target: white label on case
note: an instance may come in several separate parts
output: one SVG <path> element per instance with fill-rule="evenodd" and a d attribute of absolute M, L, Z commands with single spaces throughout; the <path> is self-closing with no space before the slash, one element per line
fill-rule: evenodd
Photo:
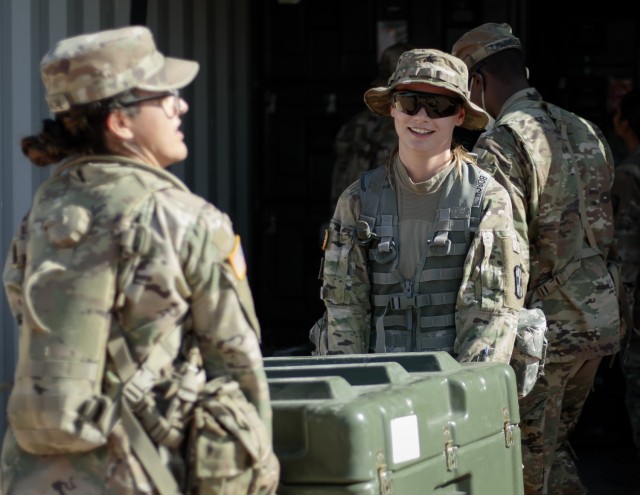
<path fill-rule="evenodd" d="M 420 454 L 420 449 L 418 428 L 417 415 L 408 416 L 397 418 L 391 420 L 391 430 L 392 450 L 393 462 L 398 463 L 419 458 Z"/>

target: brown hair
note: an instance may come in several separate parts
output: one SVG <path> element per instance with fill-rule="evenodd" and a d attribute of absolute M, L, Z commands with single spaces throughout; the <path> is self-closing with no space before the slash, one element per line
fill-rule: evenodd
<path fill-rule="evenodd" d="M 477 160 L 477 155 L 468 151 L 462 144 L 457 143 L 454 138 L 451 145 L 451 151 L 458 163 L 463 162 L 471 163 L 476 164 Z M 390 153 L 386 162 L 384 165 L 387 174 L 390 174 L 391 167 L 399 151 L 399 147 L 397 145 L 396 148 Z"/>
<path fill-rule="evenodd" d="M 38 134 L 25 137 L 21 140 L 21 148 L 24 155 L 35 165 L 44 167 L 61 161 L 72 156 L 81 156 L 110 153 L 105 138 L 107 117 L 114 109 L 122 109 L 127 112 L 133 113 L 139 111 L 134 107 L 124 109 L 118 100 L 126 93 L 122 93 L 115 97 L 86 104 L 73 106 L 68 111 L 56 114 L 54 119 L 49 118 L 42 120 L 42 131 Z"/>

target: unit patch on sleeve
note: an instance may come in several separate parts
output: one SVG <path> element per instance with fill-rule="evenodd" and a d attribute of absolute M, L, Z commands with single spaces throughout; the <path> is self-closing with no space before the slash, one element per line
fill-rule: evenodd
<path fill-rule="evenodd" d="M 235 235 L 235 244 L 233 249 L 227 259 L 234 273 L 238 280 L 242 280 L 245 278 L 247 269 L 246 263 L 239 235 Z"/>

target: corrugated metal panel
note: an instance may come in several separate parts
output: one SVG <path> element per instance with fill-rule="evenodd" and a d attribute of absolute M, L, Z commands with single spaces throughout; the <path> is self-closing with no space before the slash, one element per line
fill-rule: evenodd
<path fill-rule="evenodd" d="M 0 263 L 4 263 L 13 233 L 30 204 L 35 189 L 51 173 L 50 169 L 39 169 L 30 164 L 20 151 L 19 142 L 22 137 L 39 132 L 42 119 L 48 118 L 38 67 L 42 56 L 54 42 L 67 36 L 130 24 L 132 1 L 147 8 L 146 23 L 155 34 L 158 46 L 165 54 L 195 59 L 201 63 L 201 71 L 195 82 L 184 92 L 190 108 L 184 123 L 190 155 L 186 162 L 172 168 L 193 190 L 230 214 L 236 229 L 245 238 L 245 247 L 249 242 L 249 99 L 249 0 L 19 0 L 3 0 L 0 4 L 0 218 Z M 12 381 L 17 339 L 15 326 L 3 293 L 0 306 L 0 384 Z M 0 395 L 0 435 L 5 429 L 6 392 Z"/>

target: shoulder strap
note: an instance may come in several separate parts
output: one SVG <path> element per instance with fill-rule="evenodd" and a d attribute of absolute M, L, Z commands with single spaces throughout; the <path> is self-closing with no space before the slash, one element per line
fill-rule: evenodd
<path fill-rule="evenodd" d="M 112 325 L 112 330 L 108 345 L 108 351 L 123 385 L 122 416 L 122 424 L 131 442 L 132 448 L 153 482 L 160 495 L 177 495 L 181 493 L 177 483 L 145 429 L 133 412 L 133 408 L 138 407 L 156 383 L 161 369 L 171 363 L 180 344 L 179 327 L 168 333 L 152 347 L 143 365 L 139 366 L 131 356 L 119 324 L 116 320 Z M 153 214 L 152 203 L 142 204 L 150 193 L 146 193 L 129 213 L 132 218 L 123 218 L 124 229 L 122 236 L 122 265 L 119 273 L 115 311 L 121 309 L 124 302 L 124 290 L 132 281 L 142 258 L 148 252 L 150 245 L 150 234 L 149 229 Z M 158 428 L 163 425 L 159 423 Z"/>
<path fill-rule="evenodd" d="M 380 199 L 381 201 L 383 187 L 386 177 L 386 169 L 383 167 L 378 167 L 362 174 L 360 180 L 360 188 L 362 200 L 362 208 L 360 216 L 360 220 L 367 222 L 370 227 L 374 227 Z"/>
<path fill-rule="evenodd" d="M 362 204 L 362 210 L 356 226 L 357 242 L 362 245 L 369 245 L 370 241 L 376 240 L 378 244 L 370 249 L 369 253 L 378 263 L 385 263 L 395 258 L 397 254 L 395 243 L 398 239 L 397 204 L 396 195 L 387 177 L 387 169 L 383 167 L 378 167 L 361 175 L 360 185 Z"/>
<path fill-rule="evenodd" d="M 525 305 L 531 304 L 534 293 L 539 298 L 544 298 L 563 284 L 569 279 L 572 274 L 580 268 L 581 264 L 580 260 L 591 256 L 600 255 L 604 260 L 604 255 L 600 250 L 597 244 L 586 214 L 585 199 L 583 193 L 583 187 L 579 171 L 575 165 L 574 159 L 573 148 L 568 138 L 566 125 L 559 111 L 556 107 L 545 103 L 544 106 L 550 117 L 558 127 L 560 131 L 563 144 L 566 146 L 568 157 L 575 173 L 578 190 L 579 212 L 581 224 L 590 248 L 579 249 L 573 259 L 550 279 L 538 287 L 531 289 L 527 292 Z"/>
<path fill-rule="evenodd" d="M 558 109 L 549 105 L 544 105 L 552 119 L 560 129 L 562 140 L 567 148 L 568 154 L 568 158 L 573 168 L 578 186 L 578 190 L 579 210 L 580 218 L 583 229 L 586 234 L 589 246 L 594 250 L 600 253 L 599 248 L 595 240 L 595 238 L 586 214 L 585 199 L 583 193 L 583 185 L 580 176 L 580 172 L 575 165 L 573 148 L 568 138 L 566 125 Z"/>
<path fill-rule="evenodd" d="M 463 162 L 461 172 L 463 176 L 460 180 L 454 180 L 455 175 L 451 174 L 449 178 L 439 206 L 439 210 L 446 211 L 452 208 L 459 208 L 461 207 L 470 209 L 469 227 L 469 237 L 474 235 L 482 217 L 482 205 L 488 182 L 490 178 L 490 174 L 480 168 L 469 163 Z M 444 236 L 449 235 L 445 231 Z M 458 191 L 453 191 L 454 187 Z"/>

